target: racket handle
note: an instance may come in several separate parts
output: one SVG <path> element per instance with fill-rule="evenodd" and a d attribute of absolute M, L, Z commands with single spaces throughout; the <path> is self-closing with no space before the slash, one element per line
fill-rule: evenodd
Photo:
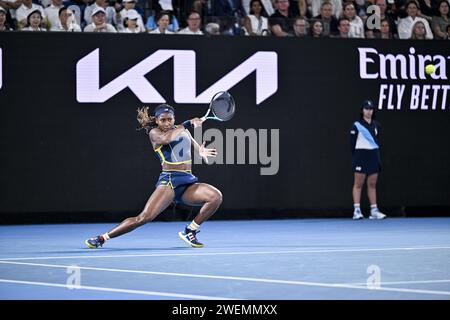
<path fill-rule="evenodd" d="M 204 117 L 200 118 L 202 121 L 205 121 L 206 119 L 205 115 Z"/>

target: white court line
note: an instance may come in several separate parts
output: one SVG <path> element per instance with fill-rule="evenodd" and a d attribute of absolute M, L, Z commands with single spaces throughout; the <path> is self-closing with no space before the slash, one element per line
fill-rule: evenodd
<path fill-rule="evenodd" d="M 428 280 L 406 281 L 384 281 L 380 282 L 380 285 L 385 285 L 404 284 L 422 284 L 441 283 L 446 283 L 450 282 L 450 279 L 440 279 L 438 280 Z M 365 285 L 368 283 L 364 282 L 359 282 L 361 283 L 348 283 L 351 285 L 356 285 L 358 286 Z"/>
<path fill-rule="evenodd" d="M 399 288 L 390 288 L 382 287 L 374 289 L 367 286 L 361 286 L 349 284 L 329 283 L 298 281 L 284 280 L 257 278 L 243 277 L 225 276 L 213 275 L 197 274 L 175 273 L 162 272 L 119 269 L 106 268 L 88 267 L 81 267 L 77 266 L 79 269 L 88 270 L 114 272 L 156 275 L 180 277 L 200 278 L 209 279 L 232 280 L 265 283 L 294 285 L 336 288 L 359 289 L 363 290 L 382 291 L 402 292 L 441 295 L 446 295 L 450 296 L 450 291 L 441 291 Z M 66 265 L 60 265 L 42 264 L 22 262 L 4 261 L 0 261 L 0 264 L 5 264 L 22 265 L 59 268 L 64 268 L 66 269 L 74 266 Z"/>
<path fill-rule="evenodd" d="M 195 299 L 210 300 L 235 300 L 237 299 L 218 297 L 209 296 L 186 294 L 182 294 L 162 292 L 123 289 L 103 287 L 87 286 L 82 286 L 80 285 L 71 290 L 78 290 L 82 289 L 84 290 L 103 291 L 112 292 L 133 294 L 155 296 L 169 297 L 180 298 Z M 65 288 L 70 290 L 66 283 L 65 285 L 61 284 L 42 282 L 36 282 L 24 281 L 5 279 L 0 279 L 0 283 L 7 283 L 20 284 L 33 285 L 55 287 Z"/>
<path fill-rule="evenodd" d="M 33 257 L 11 258 L 0 258 L 0 261 L 10 261 L 33 260 L 42 260 L 65 259 L 79 259 L 102 258 L 120 258 L 143 257 L 164 257 L 187 256 L 201 256 L 224 255 L 246 255 L 269 254 L 286 254 L 309 253 L 329 253 L 352 252 L 365 252 L 388 251 L 399 251 L 422 250 L 433 250 L 450 249 L 450 246 L 438 246 L 432 247 L 423 246 L 419 247 L 405 247 L 383 248 L 364 248 L 342 249 L 336 249 L 304 250 L 274 251 L 253 251 L 247 252 L 243 251 L 237 252 L 212 252 L 202 253 L 198 252 L 192 253 L 161 253 L 147 254 L 115 255 L 94 255 L 72 256 Z M 94 249 L 86 249 L 87 251 Z M 199 250 L 198 248 L 193 250 Z"/>

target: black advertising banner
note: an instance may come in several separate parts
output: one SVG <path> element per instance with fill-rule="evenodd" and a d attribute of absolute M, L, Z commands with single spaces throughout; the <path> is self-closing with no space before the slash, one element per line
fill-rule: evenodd
<path fill-rule="evenodd" d="M 175 107 L 177 123 L 203 115 L 213 94 L 226 89 L 234 96 L 238 107 L 235 117 L 227 122 L 206 121 L 202 128 L 191 132 L 199 142 L 206 141 L 219 150 L 219 156 L 209 166 L 194 158 L 194 175 L 222 190 L 224 201 L 219 216 L 232 219 L 233 212 L 257 210 L 271 212 L 350 208 L 352 180 L 349 133 L 353 122 L 358 119 L 361 103 L 365 99 L 372 99 L 377 106 L 376 116 L 381 125 L 381 144 L 382 166 L 378 188 L 380 204 L 393 207 L 424 206 L 450 206 L 450 61 L 450 43 L 434 41 L 408 41 L 287 39 L 247 37 L 205 37 L 111 34 L 52 34 L 9 33 L 0 35 L 1 174 L 0 185 L 0 213 L 49 212 L 139 212 L 153 190 L 161 168 L 145 132 L 137 131 L 136 108 L 146 105 L 152 108 L 165 101 Z M 425 72 L 425 66 L 432 64 L 436 71 L 430 75 Z"/>

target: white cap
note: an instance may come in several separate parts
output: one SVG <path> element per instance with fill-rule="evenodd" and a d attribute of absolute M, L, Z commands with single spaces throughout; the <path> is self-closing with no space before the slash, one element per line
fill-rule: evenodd
<path fill-rule="evenodd" d="M 121 2 L 136 2 L 136 0 L 124 0 Z"/>
<path fill-rule="evenodd" d="M 106 11 L 101 7 L 96 7 L 93 11 L 91 15 L 92 16 L 93 16 L 99 12 L 104 12 L 102 13 L 106 14 Z"/>
<path fill-rule="evenodd" d="M 0 11 L 7 13 L 6 12 L 6 10 L 2 7 L 0 5 Z"/>
<path fill-rule="evenodd" d="M 140 16 L 138 12 L 136 10 L 132 9 L 130 11 L 129 9 L 127 13 L 126 14 L 126 18 L 130 19 L 128 20 L 138 19 Z"/>

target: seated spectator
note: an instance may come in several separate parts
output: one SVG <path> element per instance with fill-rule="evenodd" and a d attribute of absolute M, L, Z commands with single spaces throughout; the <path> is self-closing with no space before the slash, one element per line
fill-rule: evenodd
<path fill-rule="evenodd" d="M 25 27 L 21 29 L 23 30 L 21 31 L 47 31 L 46 29 L 41 27 L 41 25 L 43 21 L 43 17 L 42 13 L 40 9 L 36 9 L 30 13 L 29 14 L 26 19 L 27 22 Z"/>
<path fill-rule="evenodd" d="M 268 32 L 268 19 L 262 15 L 263 6 L 261 0 L 251 0 L 250 5 L 250 9 L 249 14 L 244 19 L 244 27 L 248 35 L 259 35 L 257 36 L 263 35 L 264 31 Z"/>
<path fill-rule="evenodd" d="M 432 20 L 432 29 L 434 33 L 436 39 L 440 39 L 442 40 L 447 38 L 446 31 L 447 28 L 450 23 L 449 7 L 450 7 L 449 3 L 445 0 L 441 0 L 438 5 L 438 15 L 434 16 Z"/>
<path fill-rule="evenodd" d="M 46 19 L 46 15 L 44 9 L 41 5 L 39 5 L 32 3 L 32 0 L 22 0 L 22 5 L 16 10 L 15 14 L 18 28 L 20 29 L 28 24 L 27 19 L 30 13 L 34 12 L 35 10 L 39 10 L 41 13 L 42 22 L 41 23 L 41 28 L 45 28 L 47 20 Z"/>
<path fill-rule="evenodd" d="M 160 33 L 156 31 L 158 28 L 158 21 L 162 15 L 160 14 L 165 15 L 168 17 L 169 21 L 167 27 L 166 26 L 167 33 L 173 33 L 179 30 L 179 23 L 175 15 L 170 11 L 161 10 L 159 13 L 154 16 L 149 16 L 148 19 L 146 26 L 147 30 L 151 33 Z M 151 31 L 155 31 L 156 32 L 151 32 Z"/>
<path fill-rule="evenodd" d="M 136 10 L 132 9 L 129 9 L 127 13 L 124 20 L 123 25 L 124 23 L 124 28 L 119 29 L 119 32 L 126 33 L 139 33 L 146 32 L 145 28 L 139 24 L 139 19 L 142 19 L 140 15 Z"/>
<path fill-rule="evenodd" d="M 301 17 L 297 17 L 295 20 L 294 25 L 294 36 L 297 37 L 305 37 L 308 35 L 309 29 L 309 24 L 307 20 L 305 18 Z"/>
<path fill-rule="evenodd" d="M 13 30 L 9 25 L 6 20 L 7 20 L 7 14 L 6 10 L 2 7 L 0 7 L 0 32 L 5 31 L 11 31 Z"/>
<path fill-rule="evenodd" d="M 322 21 L 320 20 L 314 20 L 310 21 L 310 36 L 313 38 L 322 38 L 324 37 L 323 30 L 324 30 Z"/>
<path fill-rule="evenodd" d="M 379 20 L 380 18 L 380 24 L 382 20 L 388 21 L 389 25 L 389 29 L 393 36 L 397 34 L 397 26 L 395 22 L 396 18 L 395 20 L 389 11 L 388 13 L 388 6 L 386 0 L 376 0 L 375 4 L 378 8 L 380 13 Z M 369 38 L 380 38 L 380 34 L 379 36 L 380 30 L 376 25 L 369 25 L 369 21 L 370 22 L 374 23 L 372 19 L 368 19 L 365 24 L 366 30 L 366 37 Z"/>
<path fill-rule="evenodd" d="M 350 22 L 348 18 L 343 17 L 338 20 L 338 27 L 339 33 L 334 37 L 339 38 L 350 38 Z"/>
<path fill-rule="evenodd" d="M 419 16 L 426 19 L 430 24 L 432 20 L 432 17 L 436 15 L 437 13 L 438 4 L 438 0 L 418 0 L 418 5 L 420 9 L 420 11 Z"/>
<path fill-rule="evenodd" d="M 178 34 L 197 35 L 203 35 L 203 33 L 200 29 L 201 23 L 201 18 L 199 12 L 195 11 L 191 11 L 189 15 L 188 14 L 187 22 L 188 26 L 185 28 L 179 31 Z"/>
<path fill-rule="evenodd" d="M 134 0 L 123 0 L 122 2 L 123 8 L 121 7 L 119 8 L 114 16 L 114 20 L 113 18 L 114 23 L 119 31 L 125 29 L 124 22 L 125 19 L 128 12 L 132 10 L 137 13 L 138 13 L 137 22 L 140 30 L 145 30 L 145 28 L 142 15 L 140 14 L 138 10 L 139 6 L 136 6 L 136 1 Z M 134 12 L 132 15 L 135 16 Z"/>
<path fill-rule="evenodd" d="M 157 22 L 157 28 L 148 33 L 155 34 L 171 34 L 175 33 L 169 30 L 168 30 L 170 18 L 170 13 L 165 11 L 161 11 L 158 15 L 156 20 Z"/>
<path fill-rule="evenodd" d="M 91 16 L 91 21 L 94 21 L 93 22 L 85 27 L 84 32 L 108 32 L 115 33 L 118 31 L 112 25 L 106 22 L 106 10 L 101 7 L 97 7 L 92 11 Z"/>
<path fill-rule="evenodd" d="M 205 27 L 205 31 L 206 35 L 220 35 L 220 28 L 219 24 L 211 22 L 212 23 L 208 23 Z"/>
<path fill-rule="evenodd" d="M 409 39 L 418 40 L 426 40 L 426 32 L 425 24 L 421 21 L 416 21 L 413 26 L 411 35 Z"/>
<path fill-rule="evenodd" d="M 397 35 L 391 32 L 391 27 L 390 23 L 388 19 L 382 19 L 380 22 L 380 28 L 379 32 L 375 33 L 373 33 L 373 38 L 382 39 L 396 39 L 398 38 Z"/>
<path fill-rule="evenodd" d="M 62 3 L 63 3 L 63 0 L 52 0 L 51 5 L 47 7 L 44 9 L 47 16 L 48 21 L 50 25 L 50 30 L 55 26 L 57 26 L 59 21 L 59 10 L 64 7 Z"/>
<path fill-rule="evenodd" d="M 332 15 L 337 19 L 341 16 L 342 12 L 342 0 L 332 0 L 328 1 L 331 2 L 332 6 Z M 315 17 L 320 14 L 320 10 L 323 0 L 309 0 L 310 4 L 311 8 L 310 9 L 312 18 L 313 17 Z"/>
<path fill-rule="evenodd" d="M 334 34 L 338 33 L 337 22 L 337 21 L 336 17 L 332 15 L 333 10 L 333 6 L 331 2 L 327 1 L 326 1 L 321 4 L 320 9 L 320 14 L 314 17 L 314 19 L 321 20 L 323 24 L 324 31 L 324 35 L 327 35 Z"/>
<path fill-rule="evenodd" d="M 275 10 L 273 6 L 272 0 L 261 0 L 262 8 L 262 9 L 261 15 L 268 17 L 275 13 Z M 252 14 L 250 13 L 251 7 L 251 0 L 242 0 L 242 5 L 244 9 L 246 14 Z"/>
<path fill-rule="evenodd" d="M 367 18 L 367 10 L 370 5 L 372 5 L 372 3 L 366 0 L 354 0 L 352 1 L 355 7 L 355 11 L 356 15 L 360 17 L 364 22 Z"/>
<path fill-rule="evenodd" d="M 270 16 L 269 23 L 270 28 L 273 35 L 282 37 L 289 36 L 293 36 L 293 22 L 295 17 L 290 14 L 289 7 L 289 0 L 275 0 L 275 4 L 276 10 L 274 14 Z"/>
<path fill-rule="evenodd" d="M 359 16 L 356 15 L 355 7 L 353 3 L 349 2 L 346 2 L 343 7 L 343 17 L 347 18 L 349 20 L 350 24 L 350 30 L 349 34 L 350 38 L 363 38 L 365 37 L 364 32 L 364 24 L 362 20 Z"/>
<path fill-rule="evenodd" d="M 80 32 L 82 31 L 80 26 L 76 23 L 76 21 L 74 13 L 71 9 L 65 7 L 61 7 L 59 11 L 58 17 L 59 17 L 57 24 L 53 26 L 50 30 L 51 31 L 57 31 L 76 32 Z"/>
<path fill-rule="evenodd" d="M 86 25 L 90 25 L 93 21 L 92 20 L 92 14 L 94 10 L 100 8 L 104 9 L 105 13 L 105 22 L 112 25 L 114 22 L 114 17 L 116 13 L 116 12 L 115 8 L 111 7 L 108 2 L 107 0 L 95 0 L 95 2 L 91 5 L 87 6 L 84 11 L 84 18 Z"/>
<path fill-rule="evenodd" d="M 426 30 L 426 37 L 431 40 L 433 37 L 431 29 L 426 19 L 418 16 L 418 12 L 419 10 L 418 6 L 416 2 L 412 0 L 407 2 L 406 7 L 407 17 L 399 20 L 398 27 L 398 33 L 400 39 L 407 39 L 411 38 L 413 26 L 417 21 L 421 21 L 424 25 Z"/>

